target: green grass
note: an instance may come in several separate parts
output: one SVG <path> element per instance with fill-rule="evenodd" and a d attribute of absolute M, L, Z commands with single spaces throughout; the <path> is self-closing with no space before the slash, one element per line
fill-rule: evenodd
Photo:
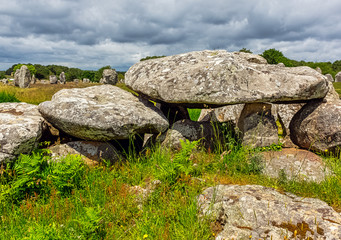
<path fill-rule="evenodd" d="M 201 109 L 188 109 L 188 112 L 191 120 L 193 121 L 197 121 L 199 118 L 201 113 Z"/>
<path fill-rule="evenodd" d="M 341 99 L 341 82 L 333 82 L 333 85 L 337 93 L 339 94 L 339 95 Z"/>
<path fill-rule="evenodd" d="M 0 103 L 9 102 L 21 102 L 16 98 L 15 94 L 11 93 L 8 93 L 4 91 L 0 92 Z"/>
<path fill-rule="evenodd" d="M 331 157 L 326 158 L 326 162 L 334 169 L 335 175 L 320 183 L 290 181 L 283 177 L 272 179 L 261 174 L 262 166 L 257 150 L 250 150 L 240 145 L 229 145 L 223 154 L 211 153 L 198 149 L 198 142 L 182 142 L 183 149 L 177 153 L 161 147 L 148 148 L 143 155 L 135 156 L 110 165 L 102 164 L 96 167 L 87 167 L 77 156 L 70 156 L 60 162 L 51 162 L 47 156 L 39 152 L 29 156 L 22 155 L 12 166 L 2 167 L 0 177 L 0 219 L 1 239 L 214 239 L 215 229 L 211 229 L 211 221 L 209 217 L 199 220 L 196 198 L 205 188 L 219 184 L 257 184 L 275 188 L 281 191 L 288 191 L 303 197 L 316 197 L 325 201 L 336 209 L 341 211 L 341 164 L 339 158 Z M 162 181 L 142 202 L 141 197 L 130 188 L 137 185 L 147 189 L 157 179 Z"/>

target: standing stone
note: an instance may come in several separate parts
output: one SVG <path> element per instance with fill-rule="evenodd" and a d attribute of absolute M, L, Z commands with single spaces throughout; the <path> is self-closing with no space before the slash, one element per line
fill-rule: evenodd
<path fill-rule="evenodd" d="M 316 69 L 315 70 L 320 73 L 322 74 L 322 69 L 321 71 L 320 67 L 316 67 Z"/>
<path fill-rule="evenodd" d="M 90 79 L 86 78 L 83 78 L 83 83 L 90 83 Z"/>
<path fill-rule="evenodd" d="M 14 86 L 19 86 L 19 75 L 20 71 L 21 70 L 17 69 L 14 75 Z"/>
<path fill-rule="evenodd" d="M 66 80 L 64 71 L 63 73 L 62 71 L 61 74 L 59 76 L 59 80 L 61 84 L 65 84 Z"/>
<path fill-rule="evenodd" d="M 16 70 L 14 78 L 14 84 L 15 86 L 19 86 L 21 88 L 28 88 L 30 85 L 31 79 L 31 75 L 29 70 L 27 66 L 26 65 L 22 65 L 21 68 Z"/>
<path fill-rule="evenodd" d="M 31 84 L 35 84 L 36 82 L 36 78 L 34 74 L 32 75 Z"/>
<path fill-rule="evenodd" d="M 299 146 L 306 149 L 322 152 L 326 151 L 333 151 L 341 145 L 341 101 L 339 100 L 324 102 L 320 100 L 315 100 L 305 105 L 293 118 L 290 124 L 290 128 L 291 138 L 294 143 Z"/>
<path fill-rule="evenodd" d="M 50 75 L 49 78 L 50 84 L 57 84 L 58 80 L 56 76 L 54 75 Z"/>
<path fill-rule="evenodd" d="M 334 80 L 331 74 L 327 74 L 325 75 L 330 82 L 334 82 Z"/>
<path fill-rule="evenodd" d="M 295 100 L 306 100 L 324 97 L 328 90 L 326 77 L 314 70 L 308 67 L 280 67 L 276 65 L 267 64 L 266 60 L 258 55 L 246 53 L 232 53 L 222 50 L 217 51 L 205 51 L 193 52 L 139 62 L 131 67 L 127 72 L 125 76 L 125 84 L 133 90 L 158 101 L 195 107 L 200 107 L 204 104 L 209 105 L 224 105 L 242 103 L 265 102 L 292 101 Z"/>
<path fill-rule="evenodd" d="M 44 102 L 39 105 L 39 110 L 45 118 L 55 127 L 72 136 L 86 140 L 103 141 L 118 139 L 129 139 L 130 136 L 135 133 L 141 134 L 146 133 L 159 133 L 165 131 L 169 125 L 167 120 L 160 110 L 155 107 L 152 103 L 144 99 L 140 99 L 131 93 L 114 86 L 108 85 L 101 85 L 87 88 L 82 88 L 64 89 L 53 95 L 52 100 Z"/>
<path fill-rule="evenodd" d="M 247 145 L 253 147 L 260 147 L 269 146 L 273 144 L 278 144 L 278 130 L 275 118 L 272 112 L 273 105 L 265 103 L 254 103 L 250 104 L 245 104 L 244 108 L 240 115 L 239 122 L 238 120 L 237 126 L 242 135 L 241 137 L 242 139 L 243 145 Z"/>
<path fill-rule="evenodd" d="M 335 82 L 341 82 L 341 72 L 338 72 L 335 76 Z"/>
<path fill-rule="evenodd" d="M 75 83 L 79 83 L 81 81 L 78 79 L 73 79 L 74 84 Z"/>
<path fill-rule="evenodd" d="M 109 84 L 114 85 L 116 84 L 118 80 L 118 76 L 116 71 L 114 70 L 116 69 L 104 69 L 103 72 L 101 80 L 100 78 L 100 83 L 105 84 Z"/>

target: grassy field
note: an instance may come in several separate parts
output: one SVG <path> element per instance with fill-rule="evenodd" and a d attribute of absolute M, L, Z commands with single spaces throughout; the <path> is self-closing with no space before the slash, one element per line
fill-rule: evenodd
<path fill-rule="evenodd" d="M 200 148 L 198 142 L 184 142 L 182 150 L 174 151 L 158 146 L 149 147 L 141 154 L 126 154 L 125 159 L 111 164 L 104 162 L 95 167 L 87 167 L 78 156 L 69 156 L 60 162 L 52 162 L 44 150 L 38 150 L 32 155 L 22 155 L 15 163 L 0 166 L 0 239 L 147 239 L 213 239 L 219 231 L 215 226 L 213 220 L 208 216 L 204 218 L 199 217 L 196 198 L 205 188 L 219 184 L 258 184 L 274 188 L 280 191 L 288 191 L 303 197 L 312 197 L 324 200 L 336 210 L 341 212 L 341 169 L 340 156 L 324 156 L 325 163 L 336 172 L 321 183 L 289 181 L 284 174 L 279 178 L 270 178 L 262 174 L 262 166 L 258 152 L 281 147 L 276 146 L 265 149 L 251 150 L 238 144 L 227 133 L 221 142 L 215 143 L 220 146 L 214 151 L 206 151 Z M 34 86 L 30 89 L 20 89 L 0 86 L 0 92 L 5 90 L 15 95 L 19 100 L 37 104 L 42 101 L 49 100 L 60 85 L 46 85 L 42 86 Z M 133 186 L 154 190 L 143 198 Z M 67 84 L 63 87 L 85 87 L 88 85 L 76 84 Z M 193 119 L 198 116 L 198 110 L 190 110 Z M 158 179 L 160 183 L 152 185 Z"/>

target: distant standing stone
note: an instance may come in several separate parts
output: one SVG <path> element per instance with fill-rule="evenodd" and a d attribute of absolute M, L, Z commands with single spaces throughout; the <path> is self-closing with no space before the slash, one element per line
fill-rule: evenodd
<path fill-rule="evenodd" d="M 330 82 L 334 82 L 334 80 L 331 74 L 327 74 L 325 75 Z"/>
<path fill-rule="evenodd" d="M 31 75 L 29 70 L 27 66 L 26 65 L 22 65 L 19 71 L 18 76 L 18 84 L 20 88 L 28 88 L 30 85 L 31 79 Z"/>
<path fill-rule="evenodd" d="M 18 69 L 17 69 L 14 75 L 14 86 L 19 86 L 19 74 L 20 70 Z"/>
<path fill-rule="evenodd" d="M 338 72 L 335 76 L 335 82 L 341 82 L 341 72 Z"/>
<path fill-rule="evenodd" d="M 50 84 L 57 84 L 58 80 L 56 76 L 55 75 L 51 75 L 49 76 Z"/>
<path fill-rule="evenodd" d="M 86 78 L 83 78 L 83 83 L 90 83 L 90 79 Z"/>
<path fill-rule="evenodd" d="M 100 83 L 107 84 L 115 85 L 116 84 L 118 80 L 118 76 L 116 71 L 114 70 L 116 69 L 104 69 L 101 80 L 100 79 Z"/>
<path fill-rule="evenodd" d="M 63 71 L 59 76 L 59 80 L 61 84 L 65 84 L 66 80 L 65 78 L 65 74 Z"/>
<path fill-rule="evenodd" d="M 318 67 L 317 66 L 315 70 L 320 73 L 322 74 L 322 70 Z"/>
<path fill-rule="evenodd" d="M 35 84 L 36 83 L 36 79 L 34 74 L 33 73 L 31 80 L 31 84 Z"/>

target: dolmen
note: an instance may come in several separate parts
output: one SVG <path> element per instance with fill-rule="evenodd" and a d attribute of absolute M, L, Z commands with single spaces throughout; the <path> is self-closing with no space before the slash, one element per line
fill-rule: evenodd
<path fill-rule="evenodd" d="M 38 115 L 37 124 L 48 124 L 54 127 L 64 136 L 69 136 L 72 141 L 89 141 L 110 142 L 129 139 L 133 134 L 143 135 L 148 134 L 162 135 L 179 146 L 179 141 L 175 141 L 171 134 L 192 140 L 208 136 L 212 129 L 200 131 L 193 128 L 208 129 L 210 124 L 189 123 L 187 108 L 205 108 L 211 109 L 228 108 L 225 112 L 221 112 L 215 119 L 220 121 L 231 121 L 240 132 L 240 137 L 244 143 L 254 147 L 271 145 L 278 142 L 278 131 L 276 122 L 279 118 L 293 144 L 303 148 L 323 151 L 336 149 L 340 144 L 339 140 L 341 120 L 339 110 L 340 103 L 336 92 L 328 78 L 310 67 L 300 67 L 288 68 L 281 65 L 270 65 L 259 55 L 237 52 L 232 53 L 223 50 L 213 51 L 207 50 L 182 54 L 136 63 L 127 71 L 124 82 L 136 95 L 109 84 L 79 89 L 64 89 L 56 93 L 50 101 L 41 103 L 38 107 L 30 106 Z M 12 150 L 1 143 L 1 154 L 14 158 L 21 153 L 17 146 Z M 17 116 L 8 110 L 0 111 L 0 126 L 8 123 L 9 114 Z M 291 104 L 299 104 L 286 116 L 278 113 L 279 106 L 291 106 Z M 29 146 L 21 149 L 33 149 L 41 137 L 39 132 Z M 9 135 L 1 134 L 1 141 L 9 141 Z M 177 127 L 172 132 L 172 125 Z M 28 114 L 21 114 L 22 118 Z"/>

